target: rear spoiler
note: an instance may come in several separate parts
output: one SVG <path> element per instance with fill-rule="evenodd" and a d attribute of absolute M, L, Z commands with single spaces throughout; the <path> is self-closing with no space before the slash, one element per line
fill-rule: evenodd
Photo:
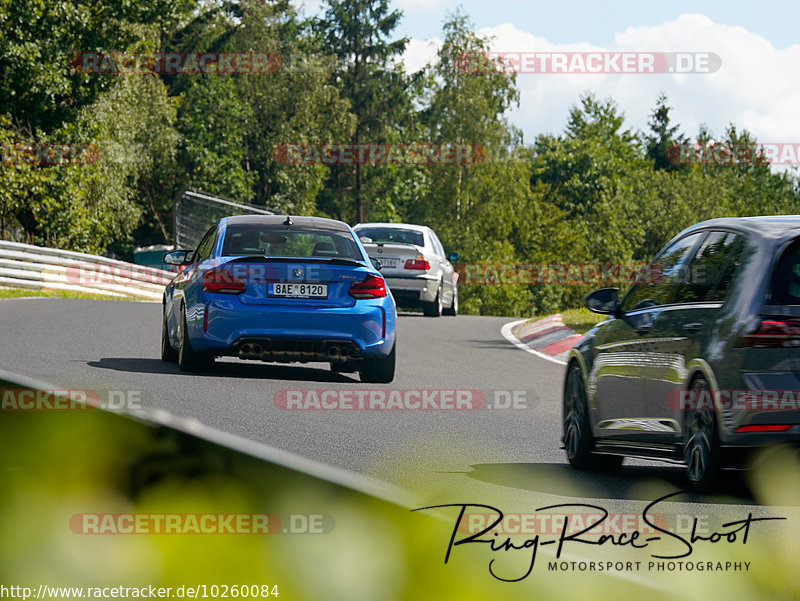
<path fill-rule="evenodd" d="M 296 262 L 344 265 L 369 266 L 363 261 L 337 257 L 272 257 L 256 255 L 257 256 L 239 256 L 223 263 L 253 262 L 260 263 L 260 262 L 271 263 L 298 263 Z"/>

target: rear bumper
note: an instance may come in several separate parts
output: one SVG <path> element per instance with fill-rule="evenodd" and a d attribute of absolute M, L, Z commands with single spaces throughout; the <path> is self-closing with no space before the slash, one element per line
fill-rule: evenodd
<path fill-rule="evenodd" d="M 720 442 L 722 447 L 747 449 L 779 444 L 800 444 L 800 380 L 794 372 L 786 370 L 764 371 L 759 372 L 741 371 L 726 377 L 720 377 L 716 387 L 719 392 L 717 412 L 718 423 L 720 427 Z M 776 427 L 790 427 L 784 431 L 742 431 L 743 428 L 752 430 L 761 427 Z M 725 369 L 717 369 L 716 373 L 725 375 Z M 745 396 L 752 394 L 752 399 Z"/>
<path fill-rule="evenodd" d="M 237 299 L 212 300 L 192 312 L 196 317 L 189 324 L 190 339 L 194 349 L 220 355 L 229 355 L 267 360 L 308 361 L 329 361 L 328 349 L 334 345 L 341 349 L 346 347 L 354 359 L 365 356 L 380 357 L 387 356 L 393 348 L 395 336 L 396 312 L 391 296 L 383 299 L 358 300 L 353 307 L 335 308 L 282 307 L 243 304 Z M 242 352 L 242 347 L 246 344 L 259 344 L 266 353 L 264 357 L 246 356 L 260 353 Z"/>
<path fill-rule="evenodd" d="M 415 304 L 423 302 L 431 302 L 435 301 L 438 290 L 438 279 L 432 275 L 420 275 L 422 276 L 400 277 L 385 276 L 385 279 L 395 299 L 400 303 Z"/>
<path fill-rule="evenodd" d="M 788 430 L 781 432 L 736 432 L 728 433 L 724 440 L 721 441 L 721 447 L 732 451 L 736 449 L 751 450 L 770 446 L 779 445 L 800 446 L 800 426 L 794 425 Z"/>
<path fill-rule="evenodd" d="M 771 437 L 767 438 L 762 435 L 755 435 L 758 440 L 743 441 L 735 445 L 722 445 L 721 449 L 722 453 L 723 463 L 726 467 L 737 468 L 748 468 L 752 466 L 753 460 L 758 452 L 770 447 L 781 446 L 792 448 L 800 454 L 800 437 L 798 436 L 782 439 L 779 437 Z"/>

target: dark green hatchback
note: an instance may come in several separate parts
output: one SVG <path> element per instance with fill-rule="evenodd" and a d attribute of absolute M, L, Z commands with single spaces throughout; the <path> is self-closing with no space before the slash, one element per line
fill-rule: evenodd
<path fill-rule="evenodd" d="M 721 467 L 741 465 L 751 450 L 774 444 L 800 444 L 800 215 L 717 219 L 699 223 L 678 234 L 654 257 L 650 272 L 657 275 L 634 285 L 622 296 L 616 288 L 597 289 L 585 298 L 587 308 L 610 316 L 590 331 L 571 351 L 564 386 L 562 439 L 570 464 L 581 469 L 618 466 L 626 455 L 685 463 L 690 482 L 699 488 L 709 488 Z"/>

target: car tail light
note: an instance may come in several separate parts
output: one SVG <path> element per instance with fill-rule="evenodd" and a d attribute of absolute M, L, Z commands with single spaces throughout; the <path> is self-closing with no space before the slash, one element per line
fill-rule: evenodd
<path fill-rule="evenodd" d="M 226 269 L 215 269 L 206 272 L 202 278 L 202 289 L 207 292 L 226 294 L 242 294 L 246 289 L 244 281 L 231 275 Z"/>
<path fill-rule="evenodd" d="M 407 270 L 422 270 L 426 271 L 430 269 L 430 265 L 428 261 L 422 255 L 418 255 L 416 259 L 409 259 L 405 262 L 404 267 Z"/>
<path fill-rule="evenodd" d="M 368 274 L 366 278 L 359 282 L 353 282 L 350 287 L 349 292 L 350 296 L 358 299 L 377 298 L 381 298 L 387 296 L 387 291 L 385 281 L 382 277 L 371 274 Z"/>
<path fill-rule="evenodd" d="M 745 336 L 744 342 L 746 346 L 759 347 L 775 347 L 800 346 L 800 323 L 788 321 L 769 319 L 762 319 L 755 330 L 751 333 Z"/>
<path fill-rule="evenodd" d="M 791 425 L 748 425 L 744 426 L 741 426 L 736 429 L 737 432 L 781 432 L 789 430 L 791 427 Z"/>

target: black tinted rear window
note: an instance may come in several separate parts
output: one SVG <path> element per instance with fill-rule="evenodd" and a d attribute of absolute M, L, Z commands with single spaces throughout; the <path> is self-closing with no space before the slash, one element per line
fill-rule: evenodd
<path fill-rule="evenodd" d="M 785 305 L 800 305 L 800 239 L 794 241 L 782 255 L 776 267 L 773 277 L 771 292 L 771 303 Z"/>
<path fill-rule="evenodd" d="M 306 258 L 312 257 L 325 258 L 346 258 L 360 261 L 364 260 L 353 237 L 349 233 L 330 230 L 316 230 L 292 227 L 248 224 L 244 225 L 233 224 L 226 228 L 222 251 L 222 256 L 256 256 Z"/>

